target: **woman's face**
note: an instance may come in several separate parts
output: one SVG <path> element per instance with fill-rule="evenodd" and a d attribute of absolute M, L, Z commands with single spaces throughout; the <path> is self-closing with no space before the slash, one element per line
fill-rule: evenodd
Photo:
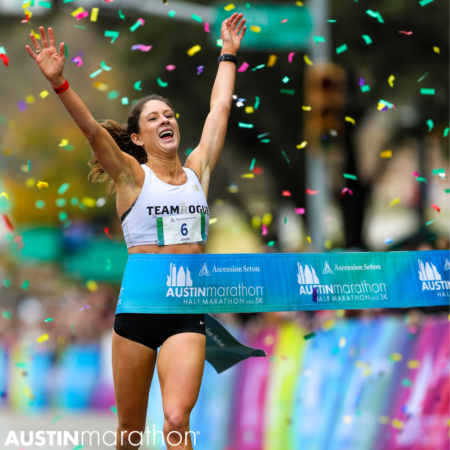
<path fill-rule="evenodd" d="M 176 153 L 178 149 L 180 140 L 178 125 L 173 112 L 166 103 L 158 100 L 150 100 L 144 106 L 139 121 L 140 129 L 140 133 L 132 135 L 133 142 L 139 145 L 143 145 L 147 153 L 155 152 L 164 154 L 168 152 L 172 153 Z"/>

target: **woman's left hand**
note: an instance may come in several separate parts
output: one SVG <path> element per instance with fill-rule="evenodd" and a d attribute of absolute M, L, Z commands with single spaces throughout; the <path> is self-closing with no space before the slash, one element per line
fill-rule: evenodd
<path fill-rule="evenodd" d="M 240 47 L 240 43 L 245 34 L 247 28 L 245 25 L 246 19 L 241 19 L 243 18 L 243 14 L 234 13 L 230 18 L 222 22 L 221 37 L 223 41 L 223 48 L 227 51 L 236 53 Z"/>

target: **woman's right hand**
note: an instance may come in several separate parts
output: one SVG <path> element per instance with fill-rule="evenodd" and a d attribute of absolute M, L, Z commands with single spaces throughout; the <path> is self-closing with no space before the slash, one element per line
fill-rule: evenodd
<path fill-rule="evenodd" d="M 39 27 L 42 43 L 42 51 L 38 54 L 32 51 L 30 47 L 26 44 L 26 49 L 30 56 L 35 60 L 44 76 L 54 85 L 62 84 L 64 80 L 62 75 L 65 62 L 65 53 L 64 42 L 60 43 L 59 48 L 59 54 L 55 47 L 55 40 L 52 28 L 48 27 L 49 43 L 48 43 L 44 27 Z M 40 45 L 33 34 L 30 35 L 31 40 L 36 50 L 41 49 Z"/>

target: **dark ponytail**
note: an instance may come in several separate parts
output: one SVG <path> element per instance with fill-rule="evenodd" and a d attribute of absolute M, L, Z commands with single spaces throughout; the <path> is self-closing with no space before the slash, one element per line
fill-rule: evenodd
<path fill-rule="evenodd" d="M 140 164 L 144 164 L 148 161 L 146 150 L 141 146 L 134 144 L 131 139 L 131 135 L 140 132 L 139 123 L 140 116 L 145 105 L 148 101 L 155 100 L 161 101 L 168 105 L 171 110 L 174 111 L 169 101 L 165 98 L 156 94 L 152 94 L 141 99 L 130 109 L 126 125 L 117 122 L 113 120 L 108 119 L 100 124 L 103 128 L 107 130 L 121 150 L 126 153 L 132 155 Z M 109 180 L 106 191 L 107 195 L 115 193 L 116 189 L 116 185 L 109 175 L 104 170 L 93 153 L 93 159 L 87 163 L 91 169 L 88 175 L 88 179 L 95 183 L 101 183 Z"/>

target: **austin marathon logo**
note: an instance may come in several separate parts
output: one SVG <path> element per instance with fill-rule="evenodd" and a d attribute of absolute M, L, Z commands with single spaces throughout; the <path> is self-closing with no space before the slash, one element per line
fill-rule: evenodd
<path fill-rule="evenodd" d="M 419 268 L 418 272 L 420 281 L 422 282 L 422 291 L 429 290 L 435 290 L 437 291 L 446 290 L 448 291 L 450 287 L 450 282 L 442 279 L 442 277 L 433 263 L 426 262 L 425 264 L 420 260 L 418 260 Z M 450 262 L 446 257 L 446 261 L 444 266 L 444 270 L 450 270 Z M 448 292 L 436 292 L 437 296 L 442 297 L 449 296 Z"/>
<path fill-rule="evenodd" d="M 313 295 L 313 288 L 317 289 L 318 296 L 317 301 L 329 302 L 336 301 L 387 300 L 386 287 L 386 283 L 367 283 L 365 280 L 359 283 L 351 284 L 321 284 L 321 283 L 312 264 L 307 264 L 303 266 L 301 262 L 297 262 L 297 266 L 298 270 L 297 275 L 298 283 L 300 286 L 300 295 Z M 341 266 L 335 265 L 335 271 L 366 270 L 380 270 L 380 265 L 357 265 L 355 264 L 351 266 Z M 322 273 L 324 275 L 330 275 L 335 273 L 326 260 Z"/>

